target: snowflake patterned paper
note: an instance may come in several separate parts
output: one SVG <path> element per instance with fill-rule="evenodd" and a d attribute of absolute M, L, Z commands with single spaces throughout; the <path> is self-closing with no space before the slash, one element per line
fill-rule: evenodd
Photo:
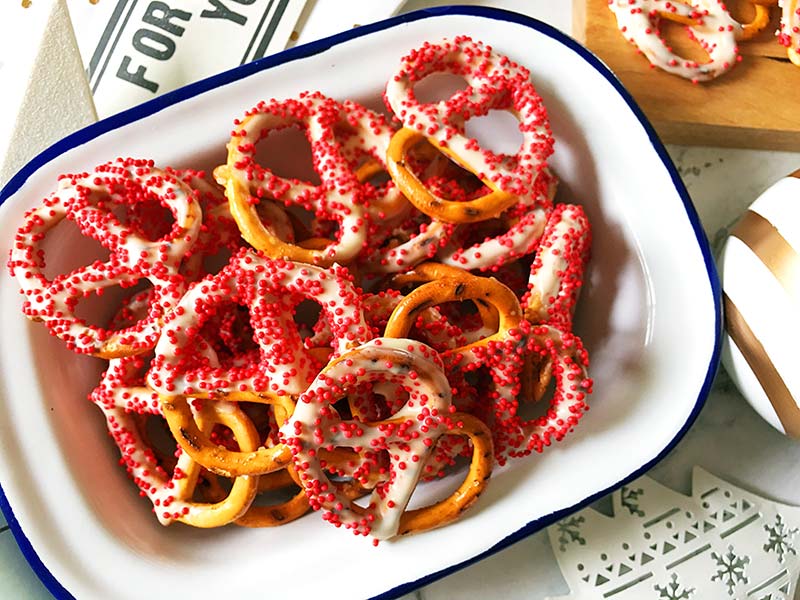
<path fill-rule="evenodd" d="M 800 508 L 774 503 L 738 488 L 695 466 L 692 479 L 693 494 L 689 498 L 644 476 L 612 494 L 614 517 L 609 517 L 589 507 L 555 524 L 548 529 L 550 541 L 562 572 L 572 591 L 570 595 L 549 600 L 645 600 L 791 600 L 794 596 L 800 565 Z"/>

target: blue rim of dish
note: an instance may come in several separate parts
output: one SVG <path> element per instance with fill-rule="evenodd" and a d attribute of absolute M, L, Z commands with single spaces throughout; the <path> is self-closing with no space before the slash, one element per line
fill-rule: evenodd
<path fill-rule="evenodd" d="M 654 149 L 666 168 L 683 203 L 703 256 L 715 305 L 715 343 L 708 370 L 694 406 L 684 425 L 658 455 L 625 478 L 571 506 L 534 520 L 474 557 L 418 579 L 395 587 L 375 596 L 372 600 L 390 600 L 429 584 L 477 562 L 539 531 L 641 476 L 659 462 L 673 449 L 695 422 L 708 395 L 719 364 L 722 335 L 721 287 L 712 253 L 695 208 L 676 168 L 650 122 L 620 81 L 598 57 L 568 35 L 548 24 L 527 16 L 495 8 L 470 6 L 446 6 L 419 10 L 353 29 L 301 46 L 295 47 L 180 88 L 91 125 L 64 138 L 37 155 L 10 180 L 0 193 L 0 205 L 21 187 L 28 178 L 41 167 L 65 152 L 110 131 L 151 115 L 179 102 L 278 65 L 318 54 L 349 40 L 411 22 L 427 18 L 454 15 L 473 16 L 510 22 L 528 27 L 557 41 L 581 56 L 613 86 L 641 123 Z M 36 574 L 52 594 L 60 600 L 75 599 L 50 572 L 41 560 L 22 530 L 0 485 L 0 507 L 24 556 Z"/>

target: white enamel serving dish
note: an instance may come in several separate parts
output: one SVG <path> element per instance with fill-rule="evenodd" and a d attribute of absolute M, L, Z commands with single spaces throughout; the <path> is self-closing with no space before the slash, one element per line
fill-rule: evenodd
<path fill-rule="evenodd" d="M 668 155 L 634 102 L 603 64 L 573 40 L 545 24 L 505 11 L 460 7 L 414 13 L 344 33 L 205 80 L 98 123 L 59 142 L 32 161 L 5 187 L 0 198 L 0 251 L 5 257 L 23 212 L 52 191 L 57 174 L 84 170 L 118 156 L 150 157 L 159 165 L 209 167 L 224 161 L 225 145 L 233 120 L 261 99 L 289 97 L 307 89 L 380 107 L 382 88 L 403 54 L 426 41 L 467 33 L 528 67 L 549 111 L 557 145 L 552 164 L 562 181 L 558 199 L 584 204 L 591 220 L 595 242 L 575 328 L 590 349 L 595 387 L 591 409 L 573 435 L 545 451 L 497 472 L 478 504 L 453 525 L 378 546 L 326 524 L 315 514 L 277 529 L 255 530 L 232 527 L 211 531 L 159 525 L 120 467 L 98 411 L 85 398 L 102 368 L 101 361 L 71 354 L 41 327 L 22 318 L 17 285 L 3 269 L 0 278 L 0 505 L 25 555 L 55 597 L 79 599 L 197 597 L 228 597 L 256 593 L 278 598 L 394 598 L 512 544 L 646 471 L 678 442 L 699 412 L 717 367 L 720 335 L 719 285 L 707 243 L 692 204 Z M 56 235 L 50 242 L 53 270 L 77 267 L 84 253 L 79 240 Z M 504 127 L 493 127 L 495 141 L 503 143 Z"/>

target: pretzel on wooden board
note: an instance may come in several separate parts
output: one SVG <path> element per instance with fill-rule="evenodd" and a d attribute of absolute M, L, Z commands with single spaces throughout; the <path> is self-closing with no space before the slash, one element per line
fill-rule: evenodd
<path fill-rule="evenodd" d="M 737 64 L 740 56 L 736 37 L 742 35 L 742 25 L 732 18 L 721 0 L 698 0 L 694 5 L 678 0 L 611 0 L 609 7 L 616 16 L 618 26 L 628 41 L 636 46 L 651 64 L 665 71 L 696 82 L 710 81 L 729 71 Z M 664 19 L 687 25 L 692 35 L 707 53 L 709 60 L 703 63 L 682 57 L 675 53 L 660 36 L 659 19 Z"/>

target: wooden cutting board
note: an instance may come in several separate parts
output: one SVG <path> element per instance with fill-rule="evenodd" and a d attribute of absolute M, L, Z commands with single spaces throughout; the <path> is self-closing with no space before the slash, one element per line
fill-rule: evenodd
<path fill-rule="evenodd" d="M 785 49 L 776 42 L 774 33 L 778 27 L 780 10 L 773 8 L 773 23 L 753 41 L 740 43 L 741 62 L 730 72 L 711 82 L 695 84 L 681 78 L 650 67 L 649 62 L 621 34 L 607 0 L 573 0 L 574 35 L 608 65 L 634 97 L 666 143 L 800 151 L 800 69 L 788 60 Z M 676 52 L 686 57 L 699 59 L 705 55 L 689 40 L 681 26 L 666 24 L 664 34 Z M 744 20 L 752 9 L 745 0 L 729 0 L 727 4 L 735 17 Z"/>

